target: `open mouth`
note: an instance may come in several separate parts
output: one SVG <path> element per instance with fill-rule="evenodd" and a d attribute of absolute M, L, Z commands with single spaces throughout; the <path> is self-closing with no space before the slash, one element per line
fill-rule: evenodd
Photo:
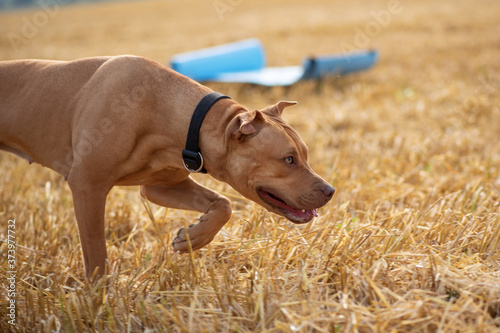
<path fill-rule="evenodd" d="M 274 194 L 263 189 L 259 189 L 258 193 L 262 200 L 282 212 L 284 216 L 294 223 L 306 223 L 312 220 L 313 218 L 318 216 L 316 209 L 302 209 L 296 208 L 288 204 L 282 199 Z"/>

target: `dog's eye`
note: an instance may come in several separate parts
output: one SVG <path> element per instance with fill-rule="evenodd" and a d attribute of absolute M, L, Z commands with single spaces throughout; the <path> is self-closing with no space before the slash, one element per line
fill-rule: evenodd
<path fill-rule="evenodd" d="M 285 161 L 286 163 L 291 165 L 294 164 L 294 158 L 291 156 L 289 156 L 285 158 Z"/>

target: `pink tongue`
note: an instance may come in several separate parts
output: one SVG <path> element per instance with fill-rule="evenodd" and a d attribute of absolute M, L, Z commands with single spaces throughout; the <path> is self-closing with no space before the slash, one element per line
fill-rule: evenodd
<path fill-rule="evenodd" d="M 283 202 L 279 200 L 277 200 L 263 191 L 264 196 L 270 201 L 277 206 L 286 210 L 292 215 L 299 218 L 306 218 L 310 216 L 313 216 L 318 217 L 318 215 L 316 209 L 305 210 L 305 212 L 299 209 L 294 208 Z"/>
<path fill-rule="evenodd" d="M 290 212 L 289 213 L 296 217 L 302 218 L 306 218 L 310 216 L 313 216 L 318 217 L 318 215 L 316 211 L 316 209 L 309 210 L 305 210 L 305 212 L 301 210 L 293 208 L 288 208 L 286 209 Z"/>

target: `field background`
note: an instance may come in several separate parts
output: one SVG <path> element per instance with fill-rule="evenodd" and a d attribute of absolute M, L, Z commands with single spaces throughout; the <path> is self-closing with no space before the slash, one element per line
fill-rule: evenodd
<path fill-rule="evenodd" d="M 310 165 L 337 189 L 335 196 L 312 223 L 298 227 L 244 199 L 227 186 L 202 175 L 195 179 L 233 199 L 233 218 L 209 246 L 191 255 L 172 254 L 169 245 L 179 227 L 191 224 L 198 214 L 159 207 L 142 201 L 137 188 L 115 188 L 108 197 L 106 219 L 110 273 L 107 290 L 85 283 L 71 194 L 62 176 L 3 152 L 0 156 L 0 332 L 93 332 L 500 332 L 500 4 L 497 0 L 421 1 L 376 0 L 372 1 L 292 0 L 214 1 L 174 0 L 115 2 L 27 9 L 0 13 L 0 59 L 40 58 L 69 60 L 88 56 L 127 54 L 143 55 L 164 64 L 176 53 L 252 37 L 261 38 L 268 54 L 269 66 L 296 65 L 306 56 L 341 52 L 346 45 L 380 50 L 380 62 L 371 70 L 355 75 L 327 79 L 320 83 L 304 82 L 288 88 L 268 88 L 239 84 L 208 84 L 212 89 L 225 93 L 253 110 L 281 100 L 297 100 L 300 104 L 286 110 L 284 117 L 297 129 L 310 149 Z M 17 219 L 16 327 L 7 323 L 7 220 Z M 394 7 L 399 9 L 380 24 L 374 14 Z"/>

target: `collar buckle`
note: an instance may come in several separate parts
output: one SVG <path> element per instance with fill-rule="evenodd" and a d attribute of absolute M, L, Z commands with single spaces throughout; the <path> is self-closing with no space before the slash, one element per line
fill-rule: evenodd
<path fill-rule="evenodd" d="M 185 149 L 182 152 L 183 162 L 185 169 L 190 172 L 193 173 L 201 172 L 203 170 L 204 162 L 201 152 L 195 152 Z"/>

